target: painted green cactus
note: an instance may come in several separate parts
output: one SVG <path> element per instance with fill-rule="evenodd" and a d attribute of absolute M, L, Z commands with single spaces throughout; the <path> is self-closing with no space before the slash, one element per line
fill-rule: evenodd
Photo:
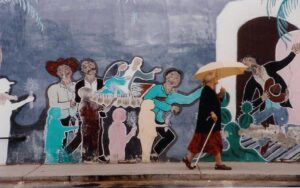
<path fill-rule="evenodd" d="M 231 123 L 232 117 L 232 116 L 230 112 L 226 107 L 227 107 L 230 101 L 230 97 L 229 93 L 226 92 L 224 95 L 223 99 L 221 103 L 221 120 L 222 126 L 223 126 L 229 123 L 230 121 Z"/>
<path fill-rule="evenodd" d="M 230 101 L 230 96 L 228 92 L 225 92 L 225 93 L 222 100 L 221 105 L 221 107 L 227 107 Z"/>
<path fill-rule="evenodd" d="M 251 103 L 252 102 L 246 101 L 242 103 L 241 109 L 243 113 L 238 119 L 238 122 L 241 128 L 247 129 L 254 120 L 251 114 L 250 114 L 253 109 L 253 107 Z"/>
<path fill-rule="evenodd" d="M 230 121 L 231 123 L 232 117 L 232 116 L 229 110 L 225 108 L 222 108 L 221 111 L 221 122 L 223 126 L 229 123 Z"/>
<path fill-rule="evenodd" d="M 264 162 L 264 160 L 262 158 L 255 150 L 251 149 L 247 149 L 243 148 L 240 144 L 240 137 L 239 132 L 240 128 L 238 124 L 234 122 L 231 122 L 224 127 L 224 131 L 227 138 L 226 138 L 230 145 L 230 148 L 222 153 L 222 159 L 225 161 L 229 161 L 233 160 L 238 161 L 249 161 Z"/>

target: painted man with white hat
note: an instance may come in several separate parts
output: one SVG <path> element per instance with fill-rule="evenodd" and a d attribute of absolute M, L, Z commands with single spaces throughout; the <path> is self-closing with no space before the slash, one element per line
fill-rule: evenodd
<path fill-rule="evenodd" d="M 15 82 L 11 81 L 10 81 L 6 78 L 0 78 L 0 118 L 1 122 L 0 129 L 0 140 L 0 165 L 4 165 L 6 164 L 8 145 L 8 139 L 10 135 L 11 121 L 11 119 L 12 111 L 17 109 L 27 103 L 34 101 L 35 98 L 32 96 L 28 96 L 25 100 L 17 102 L 12 103 L 11 101 L 13 100 L 17 100 L 17 98 L 18 97 L 9 95 L 9 93 L 11 89 L 11 85 L 15 84 Z"/>

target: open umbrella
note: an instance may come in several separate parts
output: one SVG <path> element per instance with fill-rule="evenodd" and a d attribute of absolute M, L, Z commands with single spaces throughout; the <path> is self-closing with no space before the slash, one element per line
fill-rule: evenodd
<path fill-rule="evenodd" d="M 245 65 L 239 62 L 226 63 L 220 62 L 212 62 L 203 66 L 199 69 L 198 70 L 194 76 L 195 79 L 199 80 L 203 80 L 204 78 L 208 73 L 215 72 L 218 79 L 224 78 L 230 76 L 236 75 L 243 74 L 248 67 Z"/>

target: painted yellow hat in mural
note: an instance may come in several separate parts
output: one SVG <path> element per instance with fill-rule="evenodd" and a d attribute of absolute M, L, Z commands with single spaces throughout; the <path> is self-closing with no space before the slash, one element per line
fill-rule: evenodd
<path fill-rule="evenodd" d="M 243 74 L 246 70 L 248 67 L 245 65 L 239 62 L 232 62 L 228 63 L 222 62 L 212 62 L 205 65 L 198 69 L 198 70 L 194 76 L 195 79 L 199 80 L 203 80 L 206 75 L 212 73 L 216 73 L 217 78 L 220 79 L 231 76 L 236 75 Z"/>

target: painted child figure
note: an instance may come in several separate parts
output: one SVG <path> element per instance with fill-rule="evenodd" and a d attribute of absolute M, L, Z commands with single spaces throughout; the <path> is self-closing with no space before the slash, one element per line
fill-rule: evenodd
<path fill-rule="evenodd" d="M 126 145 L 130 140 L 136 133 L 136 129 L 134 126 L 128 134 L 127 133 L 126 127 L 124 123 L 123 122 L 127 119 L 126 112 L 123 108 L 118 108 L 116 109 L 115 109 L 112 115 L 113 121 L 109 128 L 108 132 L 109 140 L 110 161 L 113 162 L 124 161 L 125 159 L 125 149 Z"/>
<path fill-rule="evenodd" d="M 142 162 L 150 162 L 150 158 L 152 147 L 154 141 L 157 136 L 157 133 L 156 128 L 159 127 L 169 127 L 167 126 L 169 125 L 165 124 L 160 125 L 155 122 L 155 113 L 151 110 L 153 110 L 155 106 L 153 101 L 151 100 L 144 100 L 141 105 L 141 108 L 138 119 L 139 128 L 139 132 L 138 137 L 140 140 L 142 148 Z"/>
<path fill-rule="evenodd" d="M 11 123 L 11 119 L 12 111 L 17 109 L 27 103 L 34 101 L 34 97 L 32 96 L 28 96 L 25 100 L 18 102 L 12 103 L 11 100 L 17 100 L 17 97 L 9 95 L 10 89 L 11 89 L 11 85 L 16 83 L 10 81 L 6 78 L 0 78 L 0 117 L 1 123 L 0 127 L 1 131 L 0 132 L 0 137 L 3 139 L 0 139 L 0 165 L 5 165 L 6 163 L 7 158 L 8 142 L 8 138 L 10 135 Z"/>
<path fill-rule="evenodd" d="M 48 115 L 47 122 L 45 130 L 45 144 L 44 151 L 46 155 L 45 163 L 59 163 L 60 161 L 60 152 L 62 152 L 63 141 L 65 137 L 65 133 L 71 131 L 75 130 L 79 128 L 79 126 L 64 126 L 62 125 L 60 120 L 61 116 L 61 109 L 56 107 L 55 107 L 48 109 Z"/>

